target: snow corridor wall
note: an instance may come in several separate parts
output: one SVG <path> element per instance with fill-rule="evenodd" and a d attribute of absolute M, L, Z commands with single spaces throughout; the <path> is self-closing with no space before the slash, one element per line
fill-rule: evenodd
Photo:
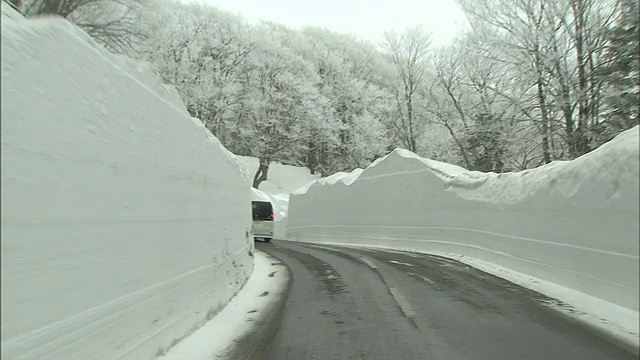
<path fill-rule="evenodd" d="M 306 242 L 352 244 L 455 254 L 484 260 L 582 292 L 631 309 L 638 310 L 639 244 L 639 174 L 638 127 L 634 127 L 598 149 L 574 161 L 552 163 L 538 169 L 506 174 L 490 174 L 467 171 L 455 166 L 421 158 L 405 150 L 397 150 L 358 174 L 344 176 L 343 181 L 318 181 L 305 194 L 291 194 L 289 204 L 288 239 Z"/>
<path fill-rule="evenodd" d="M 9 13 L 3 1 L 2 35 L 1 178 L 1 358 L 15 359 L 151 359 L 164 353 L 166 349 L 210 319 L 241 287 L 252 271 L 251 202 L 250 184 L 237 162 L 198 121 L 190 117 L 176 94 L 163 86 L 146 67 L 106 52 L 80 30 L 63 19 L 49 18 L 28 21 Z"/>

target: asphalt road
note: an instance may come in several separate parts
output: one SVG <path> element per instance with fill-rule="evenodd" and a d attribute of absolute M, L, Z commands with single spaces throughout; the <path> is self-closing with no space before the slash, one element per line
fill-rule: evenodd
<path fill-rule="evenodd" d="M 315 359 L 492 359 L 561 359 L 565 360 L 608 359 L 637 359 L 637 357 L 619 348 L 545 305 L 554 301 L 542 295 L 450 259 L 421 254 L 390 252 L 305 244 L 275 240 L 271 243 L 256 243 L 257 248 L 276 257 L 289 267 L 292 277 L 288 295 L 260 325 L 255 333 L 239 342 L 234 359 L 310 360 Z"/>

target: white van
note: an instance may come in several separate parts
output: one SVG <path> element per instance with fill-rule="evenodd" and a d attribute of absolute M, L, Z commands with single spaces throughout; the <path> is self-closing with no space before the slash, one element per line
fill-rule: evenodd
<path fill-rule="evenodd" d="M 270 242 L 273 237 L 274 229 L 274 213 L 272 204 L 267 201 L 252 201 L 252 213 L 253 217 L 252 230 L 254 240 L 261 239 L 266 242 Z"/>

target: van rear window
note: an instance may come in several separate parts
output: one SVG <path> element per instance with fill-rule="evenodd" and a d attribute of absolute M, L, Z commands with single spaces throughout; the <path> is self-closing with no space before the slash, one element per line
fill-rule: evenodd
<path fill-rule="evenodd" d="M 252 201 L 252 205 L 253 219 L 256 220 L 273 220 L 272 216 L 273 212 L 272 204 L 270 202 L 256 201 Z"/>

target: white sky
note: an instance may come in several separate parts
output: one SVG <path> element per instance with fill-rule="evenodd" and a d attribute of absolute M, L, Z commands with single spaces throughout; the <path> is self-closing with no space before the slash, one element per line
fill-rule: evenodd
<path fill-rule="evenodd" d="M 432 33 L 433 46 L 449 44 L 456 34 L 466 23 L 463 13 L 454 0 L 332 0 L 314 1 L 292 0 L 197 0 L 241 16 L 253 23 L 262 20 L 272 21 L 295 29 L 307 26 L 320 26 L 342 33 L 350 33 L 375 43 L 380 41 L 385 30 L 391 29 L 400 32 L 409 27 L 420 25 Z"/>

